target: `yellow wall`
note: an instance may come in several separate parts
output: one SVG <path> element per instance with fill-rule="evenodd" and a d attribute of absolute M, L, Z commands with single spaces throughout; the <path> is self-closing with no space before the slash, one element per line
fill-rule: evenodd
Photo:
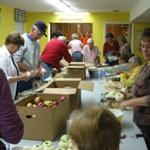
<path fill-rule="evenodd" d="M 143 56 L 141 51 L 140 50 L 140 46 L 139 39 L 140 41 L 140 36 L 139 36 L 143 29 L 147 27 L 150 27 L 150 23 L 135 23 L 134 26 L 134 54 L 140 56 L 142 56 L 143 59 Z"/>
<path fill-rule="evenodd" d="M 14 30 L 14 9 L 5 5 L 1 4 L 0 5 L 0 11 L 1 9 L 0 13 L 1 15 L 0 30 L 0 46 L 3 44 L 7 35 Z"/>

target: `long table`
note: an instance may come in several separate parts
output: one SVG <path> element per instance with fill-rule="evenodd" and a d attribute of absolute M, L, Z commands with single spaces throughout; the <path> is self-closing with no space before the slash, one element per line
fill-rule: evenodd
<path fill-rule="evenodd" d="M 128 110 L 123 110 L 124 114 L 122 122 L 122 135 L 126 135 L 126 138 L 121 140 L 120 146 L 120 150 L 147 150 L 147 148 L 143 137 L 136 138 L 136 134 L 141 134 L 141 132 L 137 126 L 136 126 L 132 120 L 133 114 L 133 113 L 132 109 Z M 81 94 L 82 104 L 83 106 L 88 105 L 96 104 L 100 104 L 101 96 L 102 93 L 105 93 L 104 83 L 106 82 L 104 78 L 104 80 L 100 80 L 101 79 L 97 80 L 91 80 L 91 82 L 94 82 L 94 90 L 91 92 L 83 90 L 82 90 Z M 19 144 L 13 145 L 11 143 L 11 147 L 18 146 L 32 146 L 35 144 L 40 144 L 43 142 L 41 141 L 25 140 L 21 140 Z M 54 146 L 56 146 L 58 144 L 58 140 L 54 142 Z"/>

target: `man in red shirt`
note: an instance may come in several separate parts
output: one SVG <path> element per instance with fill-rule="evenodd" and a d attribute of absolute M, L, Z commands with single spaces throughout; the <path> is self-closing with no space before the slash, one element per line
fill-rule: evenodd
<path fill-rule="evenodd" d="M 65 38 L 64 36 L 60 36 L 60 37 L 57 38 L 59 39 L 53 39 L 48 42 L 42 53 L 40 58 L 43 64 L 43 67 L 46 69 L 46 73 L 43 79 L 44 79 L 50 76 L 53 68 L 55 68 L 59 70 L 60 70 L 60 63 L 59 65 L 60 60 L 64 57 L 65 60 L 69 62 L 73 61 L 72 60 L 71 56 L 68 51 L 67 44 L 66 46 Z"/>

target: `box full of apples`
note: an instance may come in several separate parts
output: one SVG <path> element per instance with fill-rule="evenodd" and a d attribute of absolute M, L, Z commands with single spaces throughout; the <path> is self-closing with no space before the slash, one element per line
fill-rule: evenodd
<path fill-rule="evenodd" d="M 24 134 L 23 138 L 25 139 L 38 140 L 47 140 L 45 139 L 55 140 L 56 136 L 61 132 L 63 131 L 66 125 L 66 122 L 68 118 L 69 114 L 69 107 L 70 105 L 69 96 L 62 95 L 58 94 L 33 94 L 17 102 L 16 105 L 17 110 L 24 124 Z"/>

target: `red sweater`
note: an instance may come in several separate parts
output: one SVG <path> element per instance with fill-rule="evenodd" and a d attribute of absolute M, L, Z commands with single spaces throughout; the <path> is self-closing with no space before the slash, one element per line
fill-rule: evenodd
<path fill-rule="evenodd" d="M 59 69 L 60 66 L 59 63 L 63 56 L 65 60 L 69 62 L 71 62 L 72 59 L 70 54 L 69 54 L 67 46 L 63 41 L 56 39 L 53 40 L 49 41 L 43 51 L 40 58 L 41 60 L 42 61 L 48 64 L 52 65 L 53 68 L 55 68 Z"/>
<path fill-rule="evenodd" d="M 113 44 L 111 45 L 107 42 L 104 43 L 103 50 L 103 55 L 105 56 L 106 53 L 112 51 L 113 54 L 117 54 L 119 50 L 119 45 L 118 41 L 114 40 Z"/>
<path fill-rule="evenodd" d="M 5 76 L 5 75 L 1 69 L 0 70 L 0 137 L 9 143 L 15 144 L 18 143 L 21 139 L 23 135 L 23 124 L 16 110 L 16 108 L 12 99 L 9 87 L 8 82 Z M 4 149 L 2 144 L 0 141 L 0 150 Z"/>

